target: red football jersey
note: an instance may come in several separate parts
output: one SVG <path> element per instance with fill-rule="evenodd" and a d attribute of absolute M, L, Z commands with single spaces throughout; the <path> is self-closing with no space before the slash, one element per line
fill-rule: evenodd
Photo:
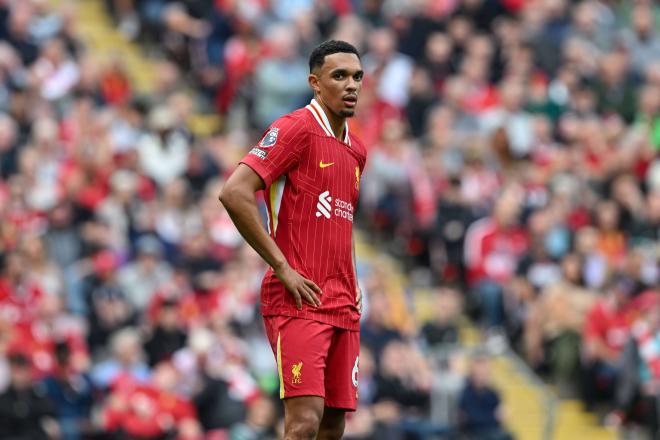
<path fill-rule="evenodd" d="M 359 140 L 348 133 L 348 124 L 344 125 L 343 142 L 335 138 L 323 108 L 313 99 L 310 104 L 275 121 L 266 132 L 259 144 L 254 147 L 241 162 L 253 169 L 265 182 L 265 196 L 268 213 L 268 226 L 269 232 L 287 259 L 289 265 L 303 276 L 315 282 L 322 289 L 321 306 L 315 308 L 304 302 L 302 310 L 297 310 L 293 296 L 286 291 L 271 269 L 266 273 L 262 284 L 261 307 L 263 316 L 282 315 L 315 320 L 335 326 L 352 330 L 359 330 L 359 313 L 355 305 L 356 282 L 352 257 L 352 227 L 359 191 L 360 178 L 366 162 L 366 150 Z"/>

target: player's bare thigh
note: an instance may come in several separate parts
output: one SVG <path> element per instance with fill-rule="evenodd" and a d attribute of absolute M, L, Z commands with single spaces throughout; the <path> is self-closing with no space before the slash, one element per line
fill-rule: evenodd
<path fill-rule="evenodd" d="M 320 440 L 337 440 L 341 438 L 344 432 L 345 426 L 345 418 L 346 410 L 338 408 L 325 407 L 317 439 Z"/>
<path fill-rule="evenodd" d="M 284 399 L 285 411 L 285 427 L 284 440 L 309 440 L 313 439 L 326 440 L 339 440 L 343 434 L 345 422 L 345 411 L 340 409 L 324 407 L 324 398 L 317 396 L 298 396 Z"/>

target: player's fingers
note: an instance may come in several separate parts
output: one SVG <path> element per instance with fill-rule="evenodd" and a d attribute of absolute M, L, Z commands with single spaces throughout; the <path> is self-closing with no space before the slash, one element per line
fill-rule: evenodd
<path fill-rule="evenodd" d="M 296 303 L 296 306 L 298 310 L 302 310 L 302 300 L 301 296 L 296 290 L 292 290 L 291 292 L 293 296 Z"/>
<path fill-rule="evenodd" d="M 316 307 L 320 306 L 321 304 L 321 302 L 314 292 L 309 289 L 308 290 L 308 295 L 310 299 L 310 302 Z"/>
<path fill-rule="evenodd" d="M 308 303 L 313 306 L 317 306 L 316 305 L 308 292 L 301 288 L 301 298 Z"/>
<path fill-rule="evenodd" d="M 320 287 L 317 285 L 312 281 L 308 279 L 305 279 L 305 285 L 311 288 L 313 292 L 317 293 L 318 294 L 322 294 Z"/>
<path fill-rule="evenodd" d="M 311 287 L 305 285 L 304 284 L 303 289 L 305 292 L 309 302 L 316 307 L 320 305 L 321 303 L 317 296 L 315 294 Z"/>

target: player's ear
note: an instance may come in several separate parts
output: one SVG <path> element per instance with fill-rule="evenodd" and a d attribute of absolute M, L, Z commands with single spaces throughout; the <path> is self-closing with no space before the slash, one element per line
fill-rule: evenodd
<path fill-rule="evenodd" d="M 312 73 L 310 73 L 308 77 L 308 82 L 310 86 L 315 93 L 320 93 L 320 88 L 319 79 L 316 74 Z"/>

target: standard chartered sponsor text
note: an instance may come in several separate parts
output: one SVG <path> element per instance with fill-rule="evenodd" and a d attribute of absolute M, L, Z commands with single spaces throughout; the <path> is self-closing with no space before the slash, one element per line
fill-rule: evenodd
<path fill-rule="evenodd" d="M 324 217 L 327 219 L 331 219 L 332 213 L 336 217 L 343 218 L 353 223 L 353 216 L 354 208 L 352 204 L 337 198 L 334 199 L 334 210 L 332 204 L 333 200 L 328 191 L 325 191 L 318 196 L 316 217 Z"/>
<path fill-rule="evenodd" d="M 335 216 L 343 218 L 348 220 L 352 222 L 353 220 L 353 207 L 351 203 L 344 201 L 340 199 L 335 199 L 335 208 L 334 212 Z"/>

